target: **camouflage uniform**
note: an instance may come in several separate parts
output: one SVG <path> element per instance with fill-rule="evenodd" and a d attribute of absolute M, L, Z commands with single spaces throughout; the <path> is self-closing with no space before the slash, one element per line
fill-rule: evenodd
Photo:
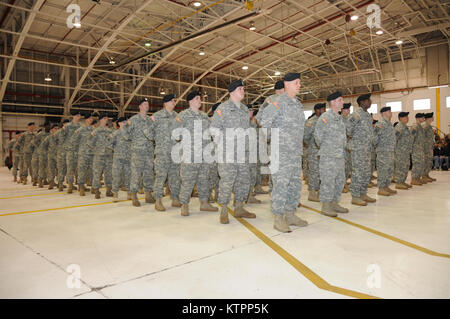
<path fill-rule="evenodd" d="M 295 98 L 290 98 L 287 92 L 275 98 L 263 111 L 260 124 L 263 128 L 274 129 L 279 129 L 279 148 L 278 152 L 279 156 L 279 163 L 278 171 L 273 171 L 271 175 L 273 184 L 271 196 L 271 209 L 274 215 L 282 215 L 288 212 L 295 212 L 300 200 L 301 186 L 302 188 L 301 178 L 303 147 L 303 137 L 305 122 L 303 107 L 300 101 Z"/>
<path fill-rule="evenodd" d="M 65 137 L 65 133 L 64 129 L 61 129 L 56 132 L 54 136 L 56 140 L 57 146 L 57 161 L 58 181 L 57 179 L 58 184 L 62 184 L 64 181 L 66 174 L 67 167 L 66 166 L 66 152 L 64 146 Z"/>
<path fill-rule="evenodd" d="M 319 149 L 315 142 L 314 137 L 314 133 L 315 127 L 319 117 L 315 115 L 306 121 L 303 140 L 307 147 L 306 153 L 308 171 L 307 175 L 308 183 L 308 189 L 311 191 L 318 191 L 320 188 L 319 158 L 318 153 Z"/>
<path fill-rule="evenodd" d="M 130 176 L 131 172 L 130 165 L 130 159 L 131 141 L 124 138 L 122 134 L 119 129 L 114 131 L 111 136 L 111 146 L 114 151 L 113 157 L 112 172 L 112 190 L 114 193 L 118 193 L 122 181 L 128 193 L 130 189 Z"/>
<path fill-rule="evenodd" d="M 349 144 L 347 144 L 345 155 L 345 176 L 346 182 L 348 178 L 349 178 L 351 170 L 351 155 L 350 151 Z M 342 119 L 346 127 L 346 131 L 348 130 L 349 122 L 350 115 L 346 116 L 342 114 Z"/>
<path fill-rule="evenodd" d="M 34 149 L 33 140 L 35 136 L 34 132 L 27 131 L 22 134 L 19 139 L 18 142 L 22 150 L 22 154 L 23 168 L 20 175 L 23 178 L 27 178 L 29 173 L 32 177 L 32 169 L 31 164 L 32 156 Z"/>
<path fill-rule="evenodd" d="M 155 157 L 154 168 L 155 172 L 154 195 L 155 200 L 164 197 L 164 185 L 167 178 L 168 185 L 170 189 L 170 194 L 173 199 L 178 199 L 180 194 L 180 164 L 174 163 L 171 157 L 171 150 L 174 143 L 171 139 L 172 132 L 176 125 L 175 119 L 177 115 L 176 111 L 170 112 L 165 109 L 163 109 L 153 114 L 151 118 L 154 124 L 155 152 Z"/>
<path fill-rule="evenodd" d="M 400 122 L 399 122 L 395 128 L 396 141 L 395 152 L 394 178 L 396 183 L 404 183 L 407 177 L 410 164 L 410 157 L 412 150 L 412 136 L 410 131 L 406 125 Z"/>
<path fill-rule="evenodd" d="M 182 143 L 190 143 L 190 158 L 187 154 L 181 154 L 180 179 L 181 177 L 180 203 L 184 205 L 189 203 L 191 195 L 194 185 L 196 185 L 199 199 L 203 202 L 208 201 L 210 193 L 209 194 L 208 173 L 208 165 L 210 165 L 203 160 L 202 154 L 196 153 L 196 148 L 194 142 L 201 141 L 203 150 L 208 143 L 208 140 L 202 139 L 203 133 L 209 129 L 210 122 L 208 116 L 200 110 L 196 112 L 191 109 L 186 109 L 177 116 L 176 120 L 179 124 L 178 126 L 182 127 L 189 131 L 191 140 L 189 141 L 182 141 Z M 198 158 L 194 158 L 199 155 L 201 156 Z"/>
<path fill-rule="evenodd" d="M 320 202 L 324 203 L 339 202 L 345 181 L 345 150 L 347 141 L 346 128 L 341 116 L 330 109 L 321 115 L 318 120 L 315 128 L 314 135 L 316 143 L 319 147 L 320 190 Z"/>
<path fill-rule="evenodd" d="M 372 119 L 370 114 L 361 108 L 359 108 L 350 116 L 347 128 L 347 133 L 350 138 L 349 145 L 351 160 L 351 179 L 350 190 L 353 197 L 360 197 L 366 195 L 371 176 L 371 156 L 373 145 L 373 138 Z"/>
<path fill-rule="evenodd" d="M 78 149 L 77 160 L 78 185 L 83 186 L 86 184 L 87 180 L 92 181 L 93 172 L 92 172 L 94 151 L 89 142 L 92 137 L 91 134 L 95 127 L 83 125 L 75 131 L 72 137 L 71 145 L 79 145 Z"/>
<path fill-rule="evenodd" d="M 37 158 L 37 164 L 35 164 L 36 167 L 33 166 L 33 174 L 35 179 L 40 178 L 42 182 L 47 176 L 47 159 L 48 143 L 44 144 L 45 139 L 51 134 L 43 130 L 39 133 L 34 140 L 35 150 Z"/>
<path fill-rule="evenodd" d="M 216 160 L 214 160 L 214 162 L 208 164 L 208 180 L 209 192 L 207 193 L 211 194 L 213 189 L 214 191 L 215 189 L 215 194 L 216 198 L 215 198 L 217 201 L 218 188 L 219 178 L 218 169 L 218 165 Z M 209 126 L 211 123 L 213 118 L 209 118 Z M 215 159 L 215 149 L 214 151 L 213 149 L 212 154 Z"/>
<path fill-rule="evenodd" d="M 218 129 L 221 133 L 221 139 L 213 138 L 216 145 L 216 151 L 218 162 L 218 170 L 220 178 L 219 183 L 219 196 L 218 200 L 219 204 L 226 206 L 230 200 L 231 194 L 234 190 L 234 197 L 237 202 L 244 202 L 248 196 L 250 179 L 249 175 L 248 154 L 248 144 L 245 148 L 245 163 L 238 163 L 237 148 L 238 141 L 234 136 L 234 142 L 235 146 L 233 154 L 228 154 L 226 148 L 226 141 L 231 129 L 241 128 L 245 130 L 249 128 L 249 115 L 247 106 L 241 103 L 235 103 L 231 99 L 219 105 L 214 113 L 211 124 L 211 128 Z M 219 160 L 220 154 L 217 152 L 219 143 L 221 143 L 223 148 L 223 158 Z M 231 163 L 227 163 L 226 156 L 228 155 L 230 161 L 233 156 Z"/>
<path fill-rule="evenodd" d="M 88 143 L 90 147 L 94 150 L 93 165 L 93 172 L 92 189 L 99 189 L 101 186 L 101 180 L 102 172 L 104 175 L 104 182 L 107 187 L 112 187 L 112 162 L 110 159 L 112 155 L 111 152 L 111 147 L 110 134 L 112 133 L 111 129 L 107 127 L 99 126 L 93 130 L 91 134 L 92 138 L 89 139 Z"/>
<path fill-rule="evenodd" d="M 147 115 L 144 119 L 140 114 L 137 114 L 130 118 L 131 124 L 125 125 L 121 132 L 125 138 L 131 140 L 131 169 L 130 192 L 133 193 L 137 193 L 141 178 L 143 185 L 145 192 L 151 192 L 154 184 L 153 165 L 154 154 L 153 149 L 154 132 L 153 123 L 154 123 Z"/>
<path fill-rule="evenodd" d="M 17 178 L 17 172 L 19 168 L 20 160 L 20 150 L 17 141 L 19 139 L 15 138 L 11 140 L 8 145 L 8 149 L 12 151 L 13 152 L 12 165 L 13 163 L 12 172 L 13 177 Z"/>
<path fill-rule="evenodd" d="M 55 137 L 55 134 L 50 134 L 52 135 L 47 136 L 45 140 L 48 140 L 48 150 L 50 150 L 47 154 L 47 178 L 49 182 L 54 180 L 55 176 L 57 176 L 57 152 L 54 151 L 56 151 L 58 147 L 58 143 Z"/>
<path fill-rule="evenodd" d="M 249 198 L 252 193 L 255 186 L 256 186 L 257 178 L 258 163 L 249 163 L 249 176 L 250 178 L 249 183 L 250 181 L 249 188 L 249 192 L 248 196 Z M 258 138 L 258 129 L 257 124 L 250 120 L 249 123 L 251 128 L 252 127 L 254 129 L 257 134 L 256 135 Z"/>
<path fill-rule="evenodd" d="M 395 140 L 395 132 L 392 123 L 383 118 L 374 126 L 374 144 L 376 148 L 377 162 L 377 177 L 378 175 L 377 184 L 380 189 L 389 187 L 390 183 L 391 183 L 394 169 L 394 154 L 396 141 Z"/>
<path fill-rule="evenodd" d="M 77 160 L 78 162 L 77 156 L 78 144 L 72 144 L 72 137 L 75 131 L 80 127 L 80 123 L 76 123 L 72 121 L 65 126 L 65 137 L 64 146 L 66 153 L 67 180 L 68 183 L 74 183 L 74 178 L 76 174 L 77 164 Z"/>
<path fill-rule="evenodd" d="M 424 169 L 424 150 L 425 134 L 422 126 L 418 123 L 414 123 L 411 128 L 411 132 L 413 141 L 412 152 L 412 170 L 411 174 L 413 179 L 420 179 L 423 173 Z"/>
<path fill-rule="evenodd" d="M 33 180 L 37 180 L 39 176 L 40 162 L 39 163 L 40 158 L 40 154 L 39 149 L 40 145 L 44 139 L 49 133 L 44 130 L 43 130 L 37 134 L 33 140 L 34 152 L 33 150 L 32 161 L 32 170 L 33 174 L 32 176 Z"/>
<path fill-rule="evenodd" d="M 428 175 L 432 168 L 433 164 L 433 158 L 434 138 L 434 134 L 432 126 L 427 122 L 426 121 L 422 123 L 422 125 L 424 132 L 424 164 L 423 169 L 422 176 L 428 176 Z"/>

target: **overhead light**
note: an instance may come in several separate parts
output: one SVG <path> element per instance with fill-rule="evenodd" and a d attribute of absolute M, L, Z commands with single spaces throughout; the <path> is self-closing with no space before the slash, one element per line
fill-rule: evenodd
<path fill-rule="evenodd" d="M 161 87 L 160 89 L 160 93 L 161 95 L 165 95 L 166 94 L 164 88 Z"/>
<path fill-rule="evenodd" d="M 382 35 L 383 33 L 383 31 L 381 30 L 379 30 L 377 31 L 376 32 L 377 35 Z"/>
<path fill-rule="evenodd" d="M 112 59 L 108 62 L 113 65 L 116 63 L 113 59 Z"/>
<path fill-rule="evenodd" d="M 52 77 L 51 79 L 50 74 L 46 74 L 48 75 L 43 79 L 48 82 L 53 80 L 52 79 Z"/>
<path fill-rule="evenodd" d="M 281 72 L 279 71 L 277 71 L 273 74 L 276 76 L 282 75 L 281 74 Z"/>
<path fill-rule="evenodd" d="M 397 40 L 395 43 L 395 44 L 400 45 L 404 42 L 401 40 Z"/>
<path fill-rule="evenodd" d="M 352 17 L 351 15 L 351 20 L 354 21 L 358 19 L 359 17 L 357 15 L 353 15 Z"/>
<path fill-rule="evenodd" d="M 430 89 L 441 88 L 445 88 L 449 86 L 447 85 L 437 85 L 439 86 L 434 86 L 428 88 Z"/>
<path fill-rule="evenodd" d="M 201 56 L 205 55 L 204 49 L 202 46 L 200 49 L 199 55 Z"/>
<path fill-rule="evenodd" d="M 81 24 L 79 20 L 77 18 L 76 22 L 73 23 L 73 26 L 77 28 L 81 28 Z"/>
<path fill-rule="evenodd" d="M 248 66 L 243 66 L 242 68 L 243 70 L 247 70 L 248 68 Z"/>
<path fill-rule="evenodd" d="M 151 47 L 151 43 L 152 42 L 148 41 L 147 42 L 146 41 L 144 45 L 146 46 L 144 47 Z"/>
<path fill-rule="evenodd" d="M 192 6 L 199 7 L 203 4 L 202 3 L 198 1 L 194 1 L 193 4 L 194 5 Z"/>
<path fill-rule="evenodd" d="M 251 20 L 249 30 L 252 31 L 256 30 L 256 28 L 253 20 L 252 22 Z"/>

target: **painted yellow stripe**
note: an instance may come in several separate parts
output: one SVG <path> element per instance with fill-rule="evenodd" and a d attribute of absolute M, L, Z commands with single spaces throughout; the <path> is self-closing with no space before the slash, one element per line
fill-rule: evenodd
<path fill-rule="evenodd" d="M 59 192 L 56 186 L 56 192 L 47 193 L 41 194 L 23 195 L 14 196 L 8 197 L 1 197 L 0 200 L 12 199 L 16 199 L 34 197 L 44 196 L 61 195 L 66 195 L 64 194 L 71 195 L 67 193 L 65 188 L 65 191 L 61 192 Z M 106 189 L 105 188 L 105 187 L 100 188 L 100 190 Z M 76 192 L 77 191 L 74 191 L 74 195 Z"/>
<path fill-rule="evenodd" d="M 450 258 L 450 254 L 445 254 L 434 251 L 412 243 L 401 239 L 396 237 L 359 224 L 350 221 L 339 217 L 329 217 L 338 220 L 347 224 L 361 229 L 387 239 L 409 247 L 427 254 L 434 256 L 442 257 L 446 258 Z M 317 213 L 321 214 L 321 211 L 311 207 L 302 204 L 301 208 L 302 207 Z"/>
<path fill-rule="evenodd" d="M 355 298 L 362 299 L 381 299 L 377 297 L 347 289 L 331 285 L 325 280 L 289 253 L 252 225 L 245 220 L 241 218 L 235 218 L 238 221 L 249 230 L 258 238 L 262 241 L 273 250 L 281 257 L 286 261 L 310 281 L 318 288 L 343 295 Z M 234 217 L 234 212 L 228 207 L 228 212 Z"/>

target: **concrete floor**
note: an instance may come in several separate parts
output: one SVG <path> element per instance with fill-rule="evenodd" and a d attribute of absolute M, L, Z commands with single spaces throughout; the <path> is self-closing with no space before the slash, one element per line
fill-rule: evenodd
<path fill-rule="evenodd" d="M 321 204 L 307 201 L 306 186 L 302 187 L 302 203 L 308 207 L 299 208 L 298 213 L 310 223 L 306 228 L 293 228 L 293 233 L 281 234 L 274 230 L 268 195 L 257 196 L 264 202 L 259 205 L 248 205 L 248 209 L 257 214 L 257 219 L 241 222 L 230 215 L 230 225 L 220 225 L 217 213 L 198 212 L 198 198 L 191 201 L 191 217 L 181 217 L 177 208 L 170 208 L 165 212 L 156 212 L 153 205 L 145 204 L 136 209 L 128 202 L 112 203 L 110 198 L 94 199 L 92 195 L 82 197 L 14 183 L 8 169 L 2 168 L 0 174 L 0 298 L 361 298 L 368 297 L 391 298 L 450 298 L 450 172 L 431 172 L 438 182 L 399 192 L 397 196 L 379 198 L 374 187 L 368 194 L 380 200 L 366 207 L 351 206 L 351 194 L 343 194 L 341 204 L 351 209 L 349 214 L 340 214 L 340 219 L 330 218 L 316 213 Z M 169 199 L 165 198 L 164 203 L 169 207 Z M 80 276 L 72 272 L 78 268 Z"/>

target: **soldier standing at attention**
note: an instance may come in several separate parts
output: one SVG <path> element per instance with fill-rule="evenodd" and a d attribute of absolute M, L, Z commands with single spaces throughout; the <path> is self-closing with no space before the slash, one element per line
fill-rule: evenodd
<path fill-rule="evenodd" d="M 399 121 L 395 129 L 396 142 L 395 151 L 394 178 L 396 185 L 395 189 L 401 189 L 405 190 L 411 188 L 412 186 L 405 183 L 408 173 L 410 162 L 410 157 L 412 149 L 412 136 L 410 131 L 407 125 L 409 119 L 408 116 L 409 112 L 400 112 L 398 116 Z"/>
<path fill-rule="evenodd" d="M 347 134 L 350 138 L 349 145 L 351 160 L 351 170 L 352 168 L 350 189 L 352 196 L 352 205 L 366 206 L 368 202 L 373 202 L 377 201 L 367 195 L 367 191 L 371 176 L 371 157 L 373 141 L 372 116 L 366 111 L 370 108 L 371 104 L 370 94 L 365 94 L 358 97 L 357 100 L 359 107 L 349 118 L 347 129 Z"/>
<path fill-rule="evenodd" d="M 251 204 L 261 204 L 261 201 L 255 197 L 254 189 L 256 185 L 258 172 L 258 160 L 257 163 L 249 163 L 249 170 L 250 180 L 249 193 L 247 198 L 246 203 Z M 256 119 L 255 115 L 256 116 L 259 110 L 255 109 L 249 109 L 249 117 L 250 127 L 254 129 L 256 133 L 256 137 L 258 142 L 258 127 Z"/>
<path fill-rule="evenodd" d="M 37 181 L 39 174 L 39 158 L 38 149 L 40 144 L 42 140 L 41 135 L 42 137 L 43 130 L 39 129 L 37 133 L 35 135 L 31 142 L 33 149 L 31 160 L 31 173 L 32 171 L 31 178 L 32 186 L 37 186 L 38 181 Z M 49 123 L 45 123 L 46 126 Z"/>
<path fill-rule="evenodd" d="M 88 142 L 89 146 L 94 150 L 93 167 L 93 174 L 92 187 L 95 193 L 95 198 L 99 199 L 100 197 L 101 177 L 104 172 L 104 180 L 106 187 L 106 196 L 110 197 L 114 196 L 111 191 L 112 185 L 111 167 L 108 166 L 113 163 L 108 159 L 111 155 L 109 152 L 111 142 L 109 137 L 112 131 L 107 125 L 109 119 L 107 115 L 105 114 L 99 116 L 99 126 L 91 132 L 91 137 Z"/>
<path fill-rule="evenodd" d="M 380 111 L 382 118 L 374 127 L 374 144 L 376 148 L 377 162 L 376 161 L 377 169 L 377 183 L 379 190 L 378 195 L 387 196 L 396 195 L 397 191 L 390 189 L 389 186 L 392 180 L 394 168 L 394 154 L 396 141 L 395 140 L 395 131 L 391 122 L 392 114 L 390 107 L 383 107 Z"/>
<path fill-rule="evenodd" d="M 320 177 L 319 168 L 319 158 L 318 154 L 319 150 L 315 142 L 314 137 L 314 132 L 316 124 L 318 119 L 326 110 L 326 103 L 319 103 L 314 105 L 314 115 L 307 120 L 305 125 L 304 134 L 303 140 L 306 147 L 308 172 L 308 188 L 309 192 L 308 201 L 319 202 Z"/>
<path fill-rule="evenodd" d="M 228 89 L 230 96 L 229 100 L 221 104 L 217 109 L 213 116 L 211 124 L 211 128 L 219 134 L 213 134 L 214 142 L 216 145 L 216 150 L 218 165 L 218 170 L 220 178 L 219 183 L 219 195 L 218 202 L 221 206 L 220 221 L 223 225 L 229 223 L 227 206 L 230 200 L 231 194 L 234 189 L 235 209 L 234 216 L 244 218 L 256 218 L 255 214 L 249 212 L 243 208 L 244 202 L 248 196 L 250 179 L 249 175 L 248 150 L 249 145 L 245 145 L 245 159 L 244 163 L 237 161 L 241 154 L 237 154 L 237 144 L 244 142 L 239 140 L 236 133 L 236 129 L 248 130 L 249 126 L 248 109 L 245 105 L 241 103 L 245 96 L 244 83 L 242 80 L 236 80 L 230 83 Z M 231 154 L 226 154 L 230 151 L 226 147 L 227 139 L 234 141 L 234 148 Z M 222 147 L 222 152 L 219 151 Z"/>
<path fill-rule="evenodd" d="M 57 173 L 57 155 L 58 143 L 56 138 L 56 134 L 59 129 L 59 125 L 55 123 L 52 127 L 51 134 L 45 139 L 48 139 L 48 149 L 50 150 L 47 155 L 47 180 L 49 181 L 49 185 L 48 189 L 50 190 L 54 188 L 55 184 L 55 177 L 58 176 Z"/>
<path fill-rule="evenodd" d="M 124 117 L 120 117 L 117 121 L 119 128 L 112 133 L 110 137 L 111 141 L 111 145 L 114 151 L 113 157 L 112 172 L 112 183 L 113 201 L 116 202 L 118 201 L 118 194 L 122 180 L 128 194 L 127 200 L 131 200 L 130 186 L 130 160 L 131 140 L 125 139 L 120 130 L 122 130 L 126 123 L 127 119 Z"/>
<path fill-rule="evenodd" d="M 345 177 L 346 183 L 344 184 L 343 193 L 348 193 L 349 189 L 349 185 L 347 181 L 350 176 L 351 168 L 351 156 L 349 147 L 349 143 L 347 143 L 347 145 L 345 155 Z M 351 103 L 344 103 L 343 108 L 341 112 L 341 115 L 347 130 L 347 128 L 349 124 L 350 111 Z M 347 142 L 349 142 L 349 139 L 347 139 Z"/>
<path fill-rule="evenodd" d="M 72 121 L 65 126 L 64 133 L 65 137 L 64 138 L 64 147 L 66 152 L 66 156 L 67 178 L 68 186 L 67 193 L 71 194 L 75 188 L 74 187 L 74 179 L 76 171 L 77 165 L 77 153 L 76 151 L 77 145 L 73 145 L 71 139 L 74 133 L 80 126 L 79 122 L 82 116 L 79 111 L 74 111 Z"/>
<path fill-rule="evenodd" d="M 421 124 L 424 130 L 424 170 L 422 174 L 422 179 L 428 182 L 436 181 L 436 179 L 430 177 L 429 174 L 433 165 L 433 160 L 434 138 L 434 134 L 433 129 L 431 125 L 434 119 L 433 116 L 433 112 L 424 114 L 425 121 Z"/>
<path fill-rule="evenodd" d="M 274 224 L 274 228 L 281 232 L 290 232 L 289 224 L 301 227 L 309 225 L 306 221 L 295 215 L 296 210 L 300 201 L 301 187 L 301 178 L 303 147 L 303 139 L 305 120 L 302 103 L 296 97 L 300 90 L 301 84 L 299 73 L 289 73 L 284 76 L 284 82 L 285 92 L 276 98 L 262 111 L 261 122 L 261 127 L 271 129 L 271 136 L 276 128 L 279 136 L 278 143 L 279 144 L 278 151 L 279 156 L 278 171 L 271 171 L 273 186 L 271 196 L 271 210 L 275 217 Z"/>
<path fill-rule="evenodd" d="M 15 136 L 15 137 L 10 143 L 10 148 L 13 152 L 13 169 L 12 167 L 13 181 L 17 183 L 17 172 L 19 168 L 21 154 L 20 153 L 20 147 L 18 143 L 17 142 L 20 137 L 21 133 L 20 131 L 16 131 Z"/>
<path fill-rule="evenodd" d="M 20 173 L 22 183 L 26 186 L 28 174 L 32 175 L 32 169 L 31 164 L 32 156 L 34 148 L 32 142 L 35 136 L 34 130 L 35 128 L 35 123 L 33 122 L 28 123 L 27 131 L 22 134 L 19 139 L 18 142 L 22 151 L 23 168 Z"/>
<path fill-rule="evenodd" d="M 180 178 L 179 173 L 180 167 L 180 163 L 174 163 L 171 157 L 172 146 L 176 143 L 171 139 L 173 129 L 176 127 L 175 117 L 176 119 L 178 113 L 174 112 L 176 95 L 172 94 L 166 94 L 163 99 L 163 109 L 155 113 L 151 117 L 154 126 L 155 152 L 154 171 L 155 169 L 154 197 L 156 201 L 155 208 L 158 211 L 166 211 L 161 199 L 164 197 L 164 186 L 167 179 L 170 190 L 170 194 L 172 201 L 172 207 L 182 207 L 179 200 L 180 188 Z"/>
<path fill-rule="evenodd" d="M 85 187 L 88 175 L 90 180 L 92 180 L 93 152 L 95 151 L 89 146 L 88 141 L 92 138 L 91 134 L 94 129 L 92 124 L 94 120 L 93 115 L 89 113 L 84 115 L 84 125 L 77 129 L 72 136 L 71 144 L 74 146 L 73 150 L 77 150 L 77 170 L 78 176 L 77 180 L 79 188 L 79 196 L 85 196 L 85 191 L 90 190 Z"/>
<path fill-rule="evenodd" d="M 56 132 L 55 136 L 57 143 L 58 147 L 57 148 L 57 160 L 58 182 L 58 191 L 62 192 L 64 190 L 64 186 L 63 184 L 66 174 L 67 169 L 66 162 L 66 154 L 64 142 L 65 138 L 65 127 L 70 121 L 67 119 L 65 119 L 62 124 L 62 128 Z"/>
<path fill-rule="evenodd" d="M 219 178 L 217 161 L 215 159 L 214 162 L 207 165 L 209 166 L 208 173 L 209 191 L 210 197 L 212 196 L 212 192 L 214 189 L 214 200 L 218 202 L 218 186 Z M 220 103 L 217 103 L 212 106 L 211 110 L 211 114 L 209 118 L 209 124 L 211 124 L 212 118 L 213 115 Z"/>
<path fill-rule="evenodd" d="M 210 205 L 208 201 L 210 197 L 208 179 L 208 167 L 209 165 L 201 155 L 197 158 L 196 151 L 199 145 L 195 146 L 195 142 L 200 142 L 204 150 L 209 141 L 202 138 L 204 133 L 209 130 L 209 120 L 207 114 L 201 111 L 201 96 L 199 91 L 193 91 L 188 94 L 186 99 L 189 104 L 189 108 L 179 113 L 176 119 L 178 127 L 182 127 L 189 131 L 190 140 L 182 140 L 181 143 L 189 145 L 190 151 L 188 154 L 182 154 L 180 170 L 181 186 L 180 196 L 181 210 L 181 216 L 189 216 L 189 203 L 194 185 L 196 185 L 200 202 L 200 211 L 218 211 L 218 208 Z"/>
<path fill-rule="evenodd" d="M 47 176 L 46 172 L 47 166 L 47 157 L 48 145 L 43 145 L 44 140 L 50 135 L 50 123 L 47 121 L 44 125 L 44 129 L 39 133 L 37 135 L 34 140 L 35 151 L 36 155 L 32 154 L 38 158 L 35 160 L 33 169 L 34 179 L 33 186 L 36 181 L 39 183 L 39 188 L 43 188 Z"/>
<path fill-rule="evenodd" d="M 428 183 L 421 178 L 423 172 L 424 162 L 424 137 L 425 139 L 424 131 L 422 125 L 425 119 L 423 113 L 417 113 L 415 116 L 417 122 L 413 124 L 410 130 L 413 138 L 412 156 L 411 185 L 415 185 L 419 186 Z"/>
<path fill-rule="evenodd" d="M 322 204 L 322 214 L 333 217 L 337 217 L 337 213 L 348 213 L 348 209 L 342 207 L 338 204 L 341 196 L 343 187 L 345 183 L 345 151 L 347 140 L 346 128 L 341 116 L 337 113 L 342 109 L 344 102 L 341 92 L 336 92 L 326 97 L 330 107 L 328 111 L 321 115 L 317 122 L 314 134 L 316 143 L 319 147 L 320 192 L 320 201 Z"/>
<path fill-rule="evenodd" d="M 137 198 L 137 194 L 141 178 L 145 193 L 145 203 L 156 203 L 151 193 L 152 191 L 154 182 L 153 167 L 154 151 L 153 153 L 154 128 L 154 123 L 147 114 L 149 107 L 148 99 L 144 98 L 139 104 L 139 113 L 131 117 L 128 122 L 121 131 L 125 138 L 131 140 L 131 171 L 130 190 L 132 197 L 132 205 L 139 208 L 140 204 Z"/>

